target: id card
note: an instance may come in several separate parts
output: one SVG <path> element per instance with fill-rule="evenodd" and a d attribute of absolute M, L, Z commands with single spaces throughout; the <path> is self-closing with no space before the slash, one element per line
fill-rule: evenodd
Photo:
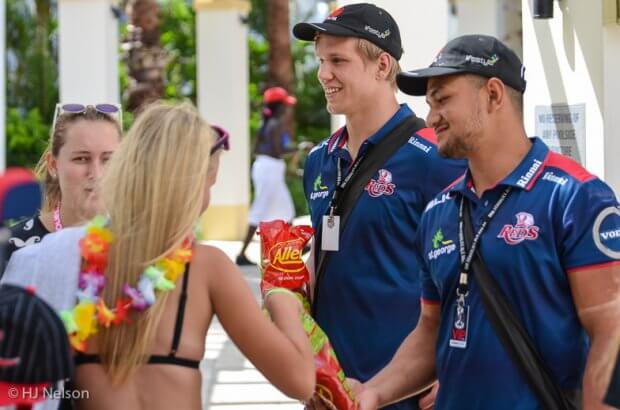
<path fill-rule="evenodd" d="M 450 347 L 462 348 L 466 348 L 467 344 L 468 332 L 469 310 L 469 306 L 462 304 L 457 303 L 455 312 L 454 319 L 451 331 L 451 337 L 449 343 Z"/>
<path fill-rule="evenodd" d="M 324 215 L 322 222 L 322 238 L 321 249 L 324 251 L 339 251 L 339 243 L 340 217 L 337 215 L 329 216 L 331 215 Z"/>

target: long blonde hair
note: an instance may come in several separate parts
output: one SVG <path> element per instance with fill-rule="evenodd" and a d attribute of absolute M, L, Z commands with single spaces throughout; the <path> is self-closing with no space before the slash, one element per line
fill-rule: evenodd
<path fill-rule="evenodd" d="M 81 120 L 88 121 L 104 121 L 113 124 L 117 130 L 120 140 L 122 132 L 119 123 L 109 115 L 98 112 L 93 106 L 88 106 L 83 113 L 64 113 L 59 116 L 54 127 L 50 132 L 50 136 L 47 147 L 40 157 L 35 169 L 35 173 L 42 182 L 44 187 L 42 212 L 50 212 L 60 204 L 62 198 L 61 189 L 58 178 L 52 176 L 48 167 L 47 157 L 51 154 L 54 158 L 58 157 L 60 150 L 65 145 L 67 132 L 71 125 Z"/>
<path fill-rule="evenodd" d="M 111 220 L 110 226 L 114 239 L 110 249 L 108 267 L 106 273 L 107 282 L 103 295 L 107 306 L 115 306 L 117 298 L 122 295 L 122 284 L 136 285 L 140 275 L 146 267 L 178 246 L 193 229 L 201 211 L 207 178 L 210 148 L 213 138 L 211 128 L 190 104 L 170 105 L 155 103 L 147 108 L 139 116 L 111 160 L 103 184 L 103 199 Z M 140 366 L 146 362 L 169 292 L 161 292 L 156 301 L 146 312 L 131 314 L 131 323 L 100 330 L 97 339 L 99 350 L 105 370 L 113 383 L 122 383 Z"/>

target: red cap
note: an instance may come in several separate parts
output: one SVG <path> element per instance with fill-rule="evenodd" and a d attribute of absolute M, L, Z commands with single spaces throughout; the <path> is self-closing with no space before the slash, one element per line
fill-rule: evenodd
<path fill-rule="evenodd" d="M 263 99 L 265 104 L 276 103 L 283 103 L 287 105 L 294 105 L 297 101 L 295 97 L 289 95 L 285 89 L 281 87 L 272 87 L 265 90 L 263 94 Z"/>

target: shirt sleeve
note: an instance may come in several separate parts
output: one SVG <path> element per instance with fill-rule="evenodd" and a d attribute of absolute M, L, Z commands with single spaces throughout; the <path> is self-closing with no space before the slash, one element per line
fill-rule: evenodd
<path fill-rule="evenodd" d="M 457 160 L 447 159 L 440 157 L 435 148 L 429 155 L 427 167 L 427 182 L 423 186 L 423 193 L 425 202 L 427 203 L 434 199 L 436 195 L 450 185 L 466 171 L 467 167 L 467 162 L 463 160 Z"/>
<path fill-rule="evenodd" d="M 564 268 L 568 272 L 586 269 L 595 266 L 616 263 L 620 263 L 620 208 L 618 201 L 610 187 L 596 177 L 594 179 L 582 184 L 569 199 L 562 217 L 560 254 Z"/>
<path fill-rule="evenodd" d="M 425 243 L 423 239 L 425 230 L 423 228 L 424 218 L 423 218 L 417 232 L 415 244 L 415 254 L 418 266 L 421 281 L 422 295 L 421 299 L 423 303 L 434 304 L 440 304 L 440 294 L 432 278 L 428 264 L 424 254 L 423 243 Z"/>

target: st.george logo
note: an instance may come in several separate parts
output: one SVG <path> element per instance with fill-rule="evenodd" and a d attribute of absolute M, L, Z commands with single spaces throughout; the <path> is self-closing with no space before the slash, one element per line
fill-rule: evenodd
<path fill-rule="evenodd" d="M 517 222 L 514 226 L 509 224 L 504 225 L 497 237 L 504 239 L 505 242 L 510 245 L 516 245 L 526 240 L 536 240 L 539 235 L 539 227 L 535 225 L 534 216 L 526 212 L 521 212 L 516 215 Z"/>
<path fill-rule="evenodd" d="M 378 172 L 379 176 L 377 180 L 371 179 L 365 188 L 365 189 L 371 197 L 379 197 L 383 195 L 392 195 L 395 191 L 396 185 L 392 183 L 392 175 L 389 171 L 381 168 Z"/>

